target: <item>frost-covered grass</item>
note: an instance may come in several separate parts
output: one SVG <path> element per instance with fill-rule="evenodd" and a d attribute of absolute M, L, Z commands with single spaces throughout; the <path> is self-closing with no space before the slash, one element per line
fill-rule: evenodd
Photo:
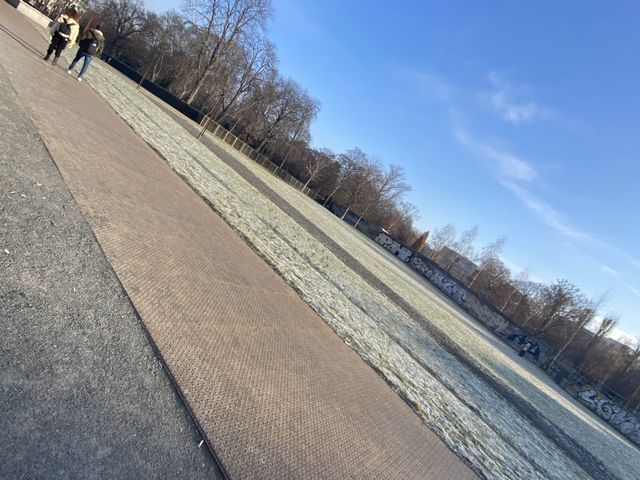
<path fill-rule="evenodd" d="M 89 82 L 135 131 L 165 157 L 168 163 L 208 200 L 226 221 L 251 244 L 343 339 L 371 364 L 414 405 L 421 418 L 455 450 L 488 478 L 588 478 L 587 474 L 533 427 L 524 417 L 456 359 L 437 344 L 407 314 L 370 286 L 322 245 L 177 124 L 150 100 L 134 90 L 132 85 L 110 69 L 96 61 L 87 78 Z M 379 278 L 389 285 L 391 278 L 386 272 L 395 272 L 391 286 L 419 309 L 427 318 L 440 326 L 455 324 L 451 339 L 463 341 L 474 352 L 478 350 L 488 362 L 493 354 L 503 355 L 502 364 L 509 376 L 517 362 L 469 324 L 402 266 L 384 257 L 384 253 L 340 222 L 310 200 L 263 171 L 251 161 L 242 159 L 284 198 L 344 247 L 353 245 L 355 255 Z M 626 463 L 613 449 L 602 459 L 623 478 L 631 478 L 638 471 L 637 456 Z M 545 386 L 534 375 L 525 370 L 514 375 L 527 379 L 526 388 L 534 390 Z M 587 429 L 591 439 L 600 445 L 611 441 L 602 432 L 597 436 L 592 429 Z M 557 401 L 546 398 L 547 393 L 537 393 L 552 406 Z M 366 260 L 355 254 L 366 247 Z M 499 375 L 506 374 L 496 366 Z"/>
<path fill-rule="evenodd" d="M 310 220 L 333 240 L 354 257 L 389 288 L 407 301 L 451 340 L 464 348 L 480 367 L 509 386 L 526 401 L 565 432 L 580 445 L 624 479 L 633 472 L 633 479 L 640 470 L 640 452 L 630 442 L 567 394 L 535 365 L 518 357 L 515 351 L 488 331 L 411 269 L 373 242 L 300 192 L 284 183 L 264 169 L 226 144 L 213 137 L 221 146 L 239 160 L 293 208 Z"/>

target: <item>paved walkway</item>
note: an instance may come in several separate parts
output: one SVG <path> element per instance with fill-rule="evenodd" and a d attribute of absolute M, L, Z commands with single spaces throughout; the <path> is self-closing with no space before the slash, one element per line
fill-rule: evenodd
<path fill-rule="evenodd" d="M 76 204 L 46 148 L 11 86 L 4 68 L 0 66 L 0 236 L 0 479 L 77 479 L 110 478 L 127 479 L 170 478 L 209 479 L 222 477 L 208 448 L 198 447 L 202 437 L 159 361 L 135 311 Z M 15 42 L 0 30 L 0 44 Z M 33 56 L 32 65 L 39 65 L 40 60 Z M 0 23 L 4 24 L 4 11 L 0 11 Z"/>
<path fill-rule="evenodd" d="M 231 478 L 384 478 L 457 479 L 476 477 L 419 419 L 403 401 L 218 217 L 143 141 L 138 138 L 86 84 L 79 84 L 60 68 L 47 66 L 29 49 L 1 32 L 0 63 L 9 73 L 10 79 L 103 249 L 218 457 Z M 45 42 L 2 2 L 0 6 L 0 24 L 29 46 L 42 50 Z"/>

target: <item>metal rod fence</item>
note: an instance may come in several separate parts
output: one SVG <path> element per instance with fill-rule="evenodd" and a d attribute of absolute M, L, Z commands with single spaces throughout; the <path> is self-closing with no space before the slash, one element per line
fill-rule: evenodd
<path fill-rule="evenodd" d="M 245 142 L 208 116 L 206 114 L 202 119 L 200 123 L 204 130 L 209 131 L 213 136 L 217 137 L 229 145 L 265 168 L 304 194 L 314 199 L 318 198 L 318 194 L 314 191 L 274 163 L 266 156 L 258 152 Z"/>

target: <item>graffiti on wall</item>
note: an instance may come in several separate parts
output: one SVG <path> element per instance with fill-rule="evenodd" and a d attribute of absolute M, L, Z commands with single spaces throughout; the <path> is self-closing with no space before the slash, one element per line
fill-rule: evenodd
<path fill-rule="evenodd" d="M 516 339 L 526 338 L 526 333 L 507 319 L 493 307 L 480 299 L 471 291 L 449 275 L 436 264 L 420 255 L 416 254 L 396 240 L 384 233 L 380 233 L 375 238 L 376 242 L 410 265 L 412 269 L 428 280 L 471 315 L 503 339 L 510 342 L 520 351 L 526 343 L 526 339 L 521 346 Z M 535 345 L 530 345 L 525 352 L 527 358 L 538 364 L 543 364 L 548 349 L 541 345 L 536 340 Z"/>
<path fill-rule="evenodd" d="M 401 260 L 406 263 L 410 260 L 414 252 L 396 240 L 383 233 L 379 233 L 375 239 L 376 242 L 385 248 L 396 256 Z"/>
<path fill-rule="evenodd" d="M 589 385 L 584 387 L 584 389 L 578 392 L 577 396 L 579 401 L 618 430 L 629 439 L 636 443 L 640 443 L 640 420 L 622 407 L 603 394 L 597 391 L 594 387 Z"/>
<path fill-rule="evenodd" d="M 449 297 L 459 304 L 463 304 L 466 299 L 466 289 L 465 289 L 453 279 L 440 269 L 431 265 L 419 256 L 416 255 L 411 258 L 410 266 L 428 280 L 445 293 Z"/>

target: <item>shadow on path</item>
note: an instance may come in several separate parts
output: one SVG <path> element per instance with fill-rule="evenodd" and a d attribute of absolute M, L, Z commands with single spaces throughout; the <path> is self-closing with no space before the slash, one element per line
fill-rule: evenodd
<path fill-rule="evenodd" d="M 11 30 L 1 23 L 0 24 L 0 30 L 30 52 L 42 58 L 44 55 L 43 51 L 37 49 L 28 43 L 24 41 L 11 31 Z"/>

